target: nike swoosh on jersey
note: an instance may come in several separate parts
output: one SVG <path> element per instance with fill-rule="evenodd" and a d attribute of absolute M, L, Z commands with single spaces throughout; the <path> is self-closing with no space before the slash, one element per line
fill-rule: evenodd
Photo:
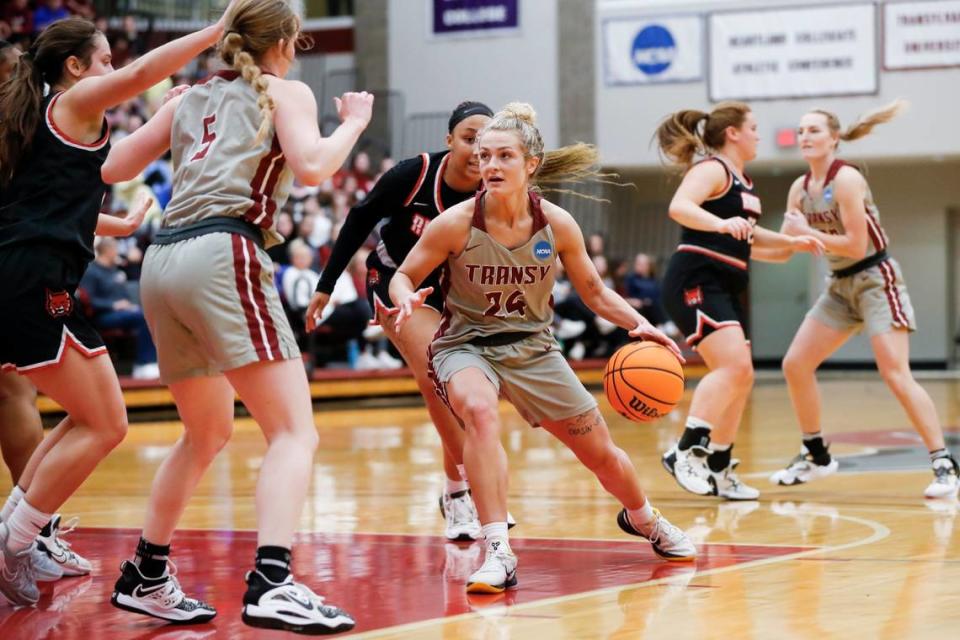
<path fill-rule="evenodd" d="M 468 247 L 463 251 L 465 252 L 470 251 L 483 245 L 481 244 L 475 244 L 475 245 Z"/>

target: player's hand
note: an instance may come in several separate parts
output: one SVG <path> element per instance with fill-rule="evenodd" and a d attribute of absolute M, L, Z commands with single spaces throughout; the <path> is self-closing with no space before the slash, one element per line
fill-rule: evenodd
<path fill-rule="evenodd" d="M 362 128 L 366 128 L 372 116 L 372 109 L 374 98 L 373 94 L 363 91 L 361 92 L 349 92 L 345 93 L 339 98 L 334 97 L 337 112 L 341 122 L 353 121 L 361 125 Z"/>
<path fill-rule="evenodd" d="M 141 198 L 138 206 L 128 212 L 122 219 L 125 231 L 123 237 L 131 235 L 139 229 L 143 222 L 147 213 L 153 205 L 154 201 L 150 196 Z"/>
<path fill-rule="evenodd" d="M 314 331 L 320 323 L 324 309 L 330 301 L 330 294 L 321 292 L 315 292 L 310 301 L 305 314 L 305 328 L 308 333 Z"/>
<path fill-rule="evenodd" d="M 812 230 L 807 222 L 805 215 L 792 209 L 784 214 L 784 220 L 780 231 L 785 234 L 794 236 L 805 235 L 809 235 Z"/>
<path fill-rule="evenodd" d="M 230 11 L 231 7 L 240 0 L 230 0 L 229 4 L 225 8 L 223 12 L 219 19 L 215 24 L 222 29 L 224 29 L 226 24 L 226 16 Z"/>
<path fill-rule="evenodd" d="M 718 233 L 730 235 L 739 240 L 747 240 L 751 235 L 753 231 L 753 226 L 749 220 L 739 217 L 735 217 L 723 220 L 717 231 Z"/>
<path fill-rule="evenodd" d="M 171 100 L 184 93 L 191 88 L 189 85 L 177 85 L 172 88 L 166 92 L 162 101 L 161 105 L 165 104 Z"/>
<path fill-rule="evenodd" d="M 678 359 L 682 363 L 686 362 L 678 345 L 669 337 L 661 331 L 652 325 L 645 319 L 641 318 L 639 325 L 628 333 L 629 337 L 655 342 L 668 348 Z"/>
<path fill-rule="evenodd" d="M 801 251 L 810 253 L 815 256 L 822 256 L 825 251 L 825 247 L 822 241 L 813 236 L 807 235 L 793 237 L 793 242 L 792 247 L 794 251 Z"/>
<path fill-rule="evenodd" d="M 397 333 L 401 331 L 406 322 L 412 315 L 415 310 L 423 306 L 427 297 L 433 292 L 433 287 L 427 287 L 418 290 L 410 294 L 398 305 L 399 309 L 395 321 L 395 325 Z"/>

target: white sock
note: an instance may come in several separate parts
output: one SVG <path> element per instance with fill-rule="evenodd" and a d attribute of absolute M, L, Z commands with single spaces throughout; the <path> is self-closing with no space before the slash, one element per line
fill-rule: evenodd
<path fill-rule="evenodd" d="M 7 548 L 15 553 L 27 548 L 33 543 L 40 531 L 51 519 L 53 514 L 42 512 L 30 505 L 25 499 L 21 499 L 13 513 L 5 523 L 8 529 Z"/>
<path fill-rule="evenodd" d="M 724 452 L 729 450 L 732 446 L 732 444 L 726 444 L 724 445 L 716 443 L 712 441 L 708 445 L 709 451 L 714 452 Z"/>
<path fill-rule="evenodd" d="M 468 483 L 468 477 L 465 468 L 465 464 L 457 464 L 456 467 L 458 471 L 460 478 L 466 483 Z"/>
<path fill-rule="evenodd" d="M 452 480 L 449 478 L 446 479 L 445 491 L 447 495 L 459 492 L 464 491 L 469 487 L 468 483 L 462 480 Z"/>
<path fill-rule="evenodd" d="M 24 496 L 25 492 L 17 485 L 15 485 L 12 490 L 3 507 L 0 511 L 0 521 L 7 521 L 14 511 L 16 507 Z"/>
<path fill-rule="evenodd" d="M 656 519 L 656 515 L 650 503 L 648 498 L 639 509 L 628 510 L 629 521 L 636 526 L 640 527 L 644 527 L 652 522 Z"/>
<path fill-rule="evenodd" d="M 692 416 L 688 416 L 685 422 L 685 428 L 694 429 L 700 428 L 704 428 L 712 431 L 713 425 L 706 421 L 696 417 Z"/>
<path fill-rule="evenodd" d="M 505 541 L 509 547 L 508 534 L 508 527 L 506 522 L 494 522 L 482 525 L 482 532 L 486 541 L 488 546 L 493 540 L 498 539 Z"/>

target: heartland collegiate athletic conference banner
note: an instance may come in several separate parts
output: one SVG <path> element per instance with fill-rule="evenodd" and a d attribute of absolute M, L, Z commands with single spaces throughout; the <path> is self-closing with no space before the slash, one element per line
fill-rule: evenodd
<path fill-rule="evenodd" d="M 698 15 L 681 16 L 631 17 L 611 17 L 603 20 L 602 25 L 605 82 L 608 86 L 700 81 L 703 74 L 703 18 Z"/>
<path fill-rule="evenodd" d="M 711 13 L 709 17 L 709 91 L 711 100 L 787 98 L 874 94 L 879 90 L 876 48 L 876 7 L 871 4 L 817 6 L 808 8 L 780 8 L 768 10 Z"/>
<path fill-rule="evenodd" d="M 432 32 L 433 36 L 460 35 L 490 35 L 494 33 L 507 33 L 519 31 L 519 0 L 433 0 L 431 16 Z"/>
<path fill-rule="evenodd" d="M 892 2 L 884 5 L 884 69 L 893 70 L 960 66 L 960 0 L 944 0 L 918 1 L 912 0 L 908 2 Z"/>

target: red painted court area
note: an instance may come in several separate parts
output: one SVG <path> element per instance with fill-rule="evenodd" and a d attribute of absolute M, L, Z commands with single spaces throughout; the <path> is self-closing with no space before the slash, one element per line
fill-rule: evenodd
<path fill-rule="evenodd" d="M 542 539 L 517 539 L 510 541 L 519 558 L 519 590 L 496 596 L 467 596 L 463 588 L 466 577 L 483 562 L 481 545 L 454 544 L 433 536 L 350 534 L 299 534 L 294 550 L 296 574 L 318 592 L 357 617 L 356 633 L 466 613 L 494 606 L 518 604 L 676 576 L 690 576 L 695 568 L 688 564 L 659 561 L 645 542 Z M 108 601 L 122 560 L 130 557 L 140 532 L 129 529 L 83 529 L 71 534 L 71 543 L 94 563 L 94 576 L 64 579 L 50 585 L 41 585 L 42 598 L 37 608 L 16 610 L 0 604 L 0 636 L 3 640 L 78 639 L 89 640 L 239 638 L 264 639 L 295 636 L 247 627 L 239 619 L 244 573 L 252 564 L 256 546 L 255 532 L 207 531 L 179 531 L 174 540 L 173 554 L 179 578 L 186 591 L 214 605 L 220 613 L 212 623 L 187 627 L 173 626 L 113 608 Z M 807 548 L 716 544 L 704 544 L 695 567 L 696 572 L 790 554 Z"/>

